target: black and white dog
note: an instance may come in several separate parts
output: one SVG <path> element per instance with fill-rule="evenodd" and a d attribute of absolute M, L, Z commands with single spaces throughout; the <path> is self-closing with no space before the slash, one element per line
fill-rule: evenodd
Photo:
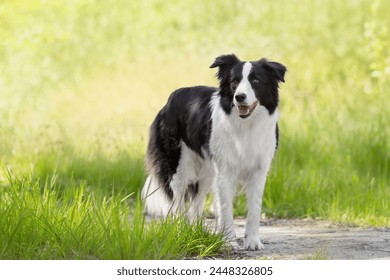
<path fill-rule="evenodd" d="M 238 247 L 233 222 L 233 199 L 237 183 L 245 188 L 248 210 L 245 237 L 244 249 L 257 250 L 264 248 L 258 235 L 263 192 L 267 175 L 278 144 L 278 90 L 279 82 L 284 82 L 286 67 L 279 63 L 261 59 L 257 61 L 247 62 L 241 61 L 234 54 L 219 56 L 209 68 L 219 67 L 217 75 L 220 82 L 220 88 L 200 86 L 177 89 L 171 94 L 166 105 L 159 112 L 151 126 L 146 161 L 149 175 L 142 190 L 142 195 L 145 200 L 145 213 L 154 216 L 164 216 L 186 212 L 190 220 L 195 220 L 201 216 L 206 194 L 213 188 L 215 195 L 215 209 L 219 228 L 234 247 Z"/>

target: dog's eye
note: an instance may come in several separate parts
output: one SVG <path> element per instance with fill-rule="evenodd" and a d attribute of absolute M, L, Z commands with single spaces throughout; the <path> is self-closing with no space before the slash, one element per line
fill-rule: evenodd
<path fill-rule="evenodd" d="M 251 81 L 256 84 L 260 83 L 260 80 L 255 78 Z"/>
<path fill-rule="evenodd" d="M 235 80 L 234 79 L 231 83 L 231 85 L 232 89 L 236 89 L 238 85 L 238 82 Z"/>

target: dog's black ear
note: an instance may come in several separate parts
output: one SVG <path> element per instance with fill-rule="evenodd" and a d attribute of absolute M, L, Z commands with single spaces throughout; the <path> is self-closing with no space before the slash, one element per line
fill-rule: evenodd
<path fill-rule="evenodd" d="M 269 68 L 277 79 L 282 82 L 285 82 L 284 77 L 287 70 L 287 68 L 283 65 L 277 62 L 270 61 L 266 61 L 265 64 L 266 67 Z"/>
<path fill-rule="evenodd" d="M 211 68 L 219 67 L 219 70 L 217 74 L 218 79 L 221 80 L 225 77 L 229 75 L 228 74 L 231 68 L 236 64 L 240 62 L 240 61 L 236 55 L 232 54 L 228 55 L 222 55 L 216 58 L 214 62 L 210 67 Z"/>
<path fill-rule="evenodd" d="M 232 66 L 239 62 L 240 61 L 236 55 L 232 54 L 228 55 L 222 55 L 216 58 L 214 62 L 210 67 L 211 68 L 228 66 Z"/>

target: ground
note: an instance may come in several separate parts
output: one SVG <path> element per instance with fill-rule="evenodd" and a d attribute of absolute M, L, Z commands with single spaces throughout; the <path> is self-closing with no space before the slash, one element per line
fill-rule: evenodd
<path fill-rule="evenodd" d="M 225 256 L 230 259 L 315 259 L 356 260 L 379 259 L 390 259 L 390 228 L 365 228 L 336 224 L 326 221 L 304 220 L 266 220 L 261 224 L 260 231 L 262 241 L 265 246 L 264 250 L 255 252 L 240 250 Z M 245 219 L 235 219 L 235 226 L 239 244 L 243 245 L 243 240 L 245 229 Z"/>

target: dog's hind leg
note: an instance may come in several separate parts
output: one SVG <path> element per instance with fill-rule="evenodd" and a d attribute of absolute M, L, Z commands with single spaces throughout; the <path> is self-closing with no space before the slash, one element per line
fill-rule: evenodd
<path fill-rule="evenodd" d="M 210 191 L 212 185 L 213 179 L 214 178 L 203 178 L 205 179 L 201 179 L 194 185 L 193 185 L 195 192 L 191 192 L 191 196 L 192 195 L 188 211 L 188 218 L 190 222 L 194 222 L 201 218 L 202 216 L 204 206 L 207 193 Z"/>
<path fill-rule="evenodd" d="M 171 182 L 170 187 L 172 190 L 173 194 L 173 198 L 171 208 L 170 207 L 169 213 L 175 216 L 179 215 L 184 213 L 185 207 L 186 182 L 181 180 L 175 179 L 174 178 Z"/>
<path fill-rule="evenodd" d="M 185 213 L 186 195 L 188 190 L 188 186 L 195 182 L 197 177 L 195 169 L 194 156 L 193 152 L 182 142 L 181 156 L 177 167 L 176 172 L 173 176 L 169 186 L 173 193 L 172 207 L 169 212 L 175 216 Z"/>
<path fill-rule="evenodd" d="M 211 191 L 214 180 L 215 173 L 213 164 L 208 160 L 201 160 L 196 163 L 197 177 L 197 181 L 193 184 L 189 186 L 188 192 L 189 196 L 188 195 L 189 201 L 188 218 L 190 222 L 194 222 L 202 217 L 203 210 L 207 193 Z"/>

